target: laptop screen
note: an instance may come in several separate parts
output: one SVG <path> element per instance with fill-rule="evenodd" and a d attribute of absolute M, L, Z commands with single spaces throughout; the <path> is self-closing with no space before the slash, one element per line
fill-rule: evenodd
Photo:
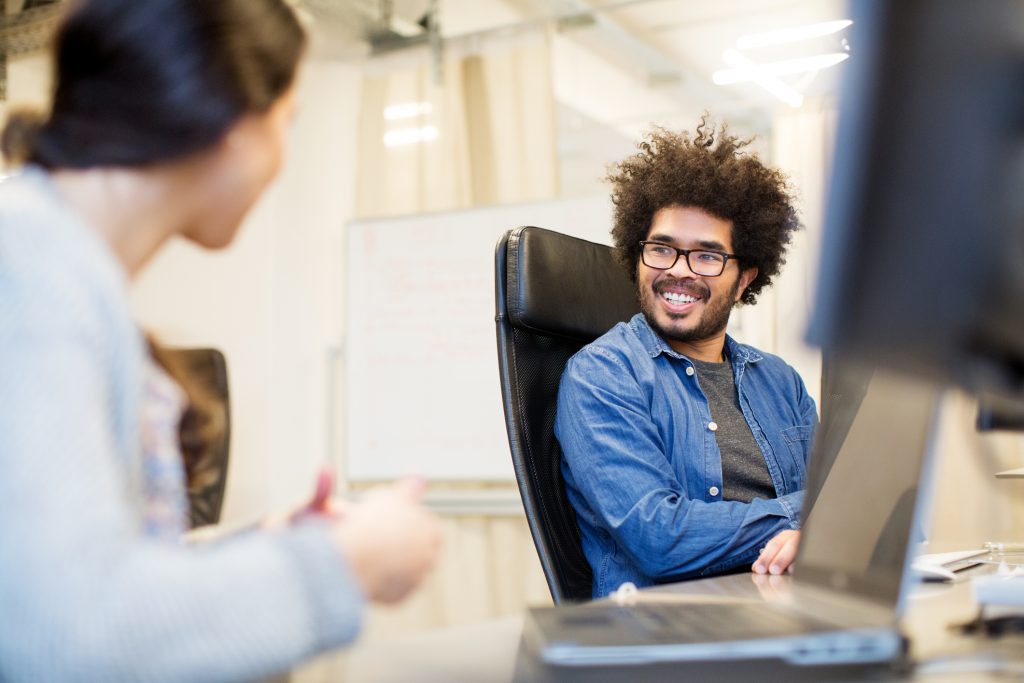
<path fill-rule="evenodd" d="M 940 391 L 933 385 L 886 371 L 833 360 L 826 365 L 822 418 L 814 446 L 803 513 L 803 536 L 795 567 L 796 582 L 812 583 L 896 604 L 911 539 L 921 537 L 922 531 L 914 526 L 919 483 L 929 445 Z"/>

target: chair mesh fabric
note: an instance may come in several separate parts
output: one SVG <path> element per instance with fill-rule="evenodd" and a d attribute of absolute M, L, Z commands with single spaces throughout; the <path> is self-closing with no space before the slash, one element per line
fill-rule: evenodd
<path fill-rule="evenodd" d="M 588 600 L 592 595 L 593 572 L 582 550 L 580 532 L 561 471 L 562 451 L 554 433 L 558 391 L 564 367 L 574 354 L 620 321 L 627 320 L 638 311 L 634 286 L 613 259 L 611 248 L 539 228 L 523 227 L 508 231 L 496 248 L 496 317 L 500 376 L 512 460 L 529 525 L 555 603 Z"/>
<path fill-rule="evenodd" d="M 592 572 L 581 546 L 580 533 L 574 512 L 568 499 L 561 469 L 562 451 L 554 433 L 557 397 L 561 376 L 570 357 L 582 347 L 583 343 L 512 329 L 512 339 L 516 387 L 514 391 L 523 430 L 521 444 L 523 450 L 521 468 L 527 478 L 536 508 L 536 521 L 543 529 L 543 534 L 549 545 L 550 562 L 563 598 L 569 600 L 588 600 L 592 593 Z"/>

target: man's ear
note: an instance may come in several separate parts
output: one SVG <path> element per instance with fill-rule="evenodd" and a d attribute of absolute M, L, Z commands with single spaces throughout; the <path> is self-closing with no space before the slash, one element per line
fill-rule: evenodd
<path fill-rule="evenodd" d="M 738 302 L 742 297 L 746 289 L 756 278 L 759 272 L 758 268 L 754 267 L 750 267 L 741 271 L 741 273 L 735 301 Z"/>

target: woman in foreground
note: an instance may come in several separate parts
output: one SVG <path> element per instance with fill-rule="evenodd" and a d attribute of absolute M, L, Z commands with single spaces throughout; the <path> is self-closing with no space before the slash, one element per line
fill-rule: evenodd
<path fill-rule="evenodd" d="M 341 513 L 320 506 L 280 527 L 243 533 L 210 546 L 185 546 L 179 539 L 187 524 L 184 496 L 188 480 L 202 469 L 202 461 L 182 455 L 181 442 L 196 414 L 193 390 L 168 376 L 132 318 L 127 299 L 129 281 L 173 235 L 212 249 L 229 245 L 246 213 L 278 171 L 294 106 L 294 79 L 306 45 L 303 29 L 285 0 L 80 0 L 71 4 L 54 46 L 56 87 L 52 110 L 44 117 L 13 114 L 3 134 L 4 155 L 25 165 L 0 188 L 0 680 L 180 681 L 251 680 L 281 672 L 313 654 L 350 642 L 357 635 L 365 600 L 397 602 L 421 581 L 436 556 L 440 536 L 435 520 L 419 506 L 420 486 L 410 481 L 377 490 Z"/>

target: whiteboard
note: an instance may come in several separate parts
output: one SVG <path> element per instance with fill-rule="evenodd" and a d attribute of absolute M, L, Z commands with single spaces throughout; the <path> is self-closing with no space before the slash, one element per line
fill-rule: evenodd
<path fill-rule="evenodd" d="M 501 206 L 397 218 L 357 221 L 347 225 L 346 274 L 346 337 L 344 347 L 345 436 L 344 469 L 348 481 L 378 481 L 414 474 L 436 481 L 514 481 L 501 401 L 494 317 L 494 248 L 500 236 L 508 229 L 524 225 L 538 226 L 609 245 L 613 208 L 607 196 Z"/>

